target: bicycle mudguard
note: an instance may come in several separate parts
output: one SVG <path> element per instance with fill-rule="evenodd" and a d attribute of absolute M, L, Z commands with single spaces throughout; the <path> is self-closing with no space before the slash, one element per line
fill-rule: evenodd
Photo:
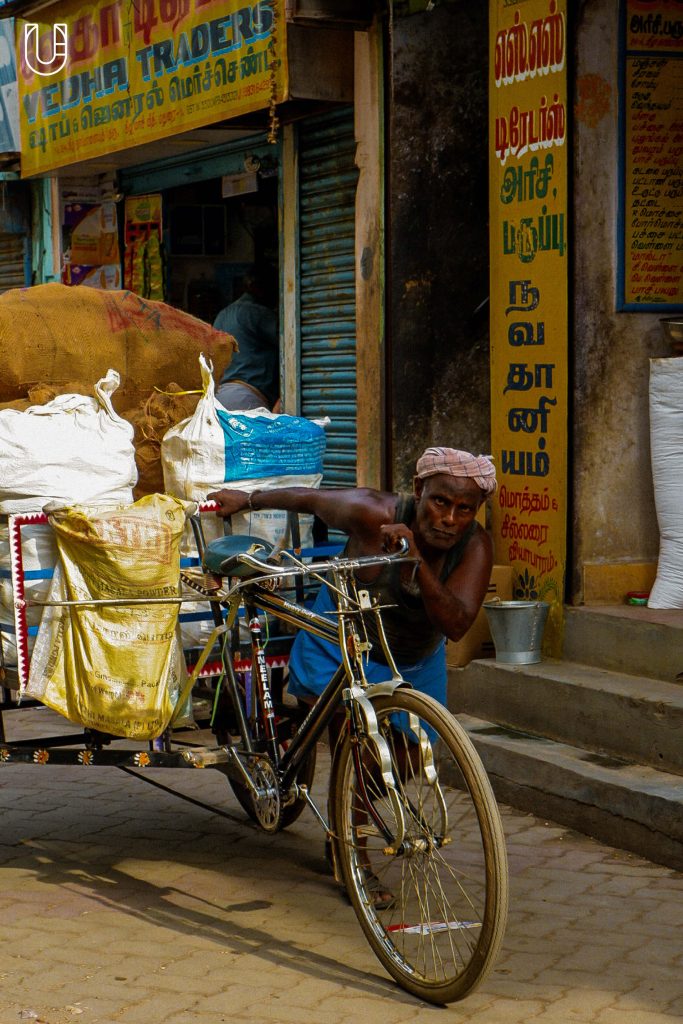
<path fill-rule="evenodd" d="M 203 566 L 205 570 L 224 576 L 241 577 L 255 574 L 253 568 L 243 564 L 239 560 L 239 554 L 251 554 L 264 561 L 274 552 L 274 545 L 259 537 L 247 535 L 229 535 L 217 539 L 209 543 L 206 547 L 203 554 Z"/>
<path fill-rule="evenodd" d="M 408 688 L 413 689 L 412 683 L 400 677 L 396 677 L 379 683 L 369 684 L 364 694 L 367 698 L 371 698 L 375 696 L 390 696 L 399 688 Z"/>

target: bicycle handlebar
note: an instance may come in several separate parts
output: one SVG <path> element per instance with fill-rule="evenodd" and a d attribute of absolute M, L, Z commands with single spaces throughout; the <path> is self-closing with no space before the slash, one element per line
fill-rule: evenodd
<path fill-rule="evenodd" d="M 406 557 L 409 546 L 406 538 L 399 538 L 400 547 L 396 552 L 384 554 L 365 556 L 354 558 L 333 558 L 323 562 L 317 562 L 307 565 L 298 563 L 292 566 L 281 566 L 271 562 L 261 560 L 251 554 L 241 553 L 235 557 L 237 561 L 262 573 L 264 577 L 286 577 L 299 575 L 320 574 L 330 571 L 348 571 L 370 566 L 386 564 L 400 561 L 411 562 L 416 562 L 420 560 L 414 556 Z M 246 578 L 236 586 L 243 586 L 257 581 L 252 578 Z"/>

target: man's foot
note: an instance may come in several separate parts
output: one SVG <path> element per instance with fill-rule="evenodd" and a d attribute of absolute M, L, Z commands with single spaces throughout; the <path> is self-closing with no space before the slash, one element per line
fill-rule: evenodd
<path fill-rule="evenodd" d="M 372 872 L 366 869 L 365 883 L 368 892 L 370 896 L 373 907 L 376 911 L 388 910 L 392 908 L 396 901 L 396 896 L 382 884 L 381 880 Z"/>
<path fill-rule="evenodd" d="M 396 899 L 395 895 L 383 885 L 380 879 L 368 866 L 364 866 L 365 878 L 365 884 L 374 909 L 378 911 L 391 909 Z M 337 867 L 331 837 L 327 836 L 325 842 L 325 858 L 336 880 L 340 884 L 344 898 L 349 901 L 348 893 L 344 885 Z"/>

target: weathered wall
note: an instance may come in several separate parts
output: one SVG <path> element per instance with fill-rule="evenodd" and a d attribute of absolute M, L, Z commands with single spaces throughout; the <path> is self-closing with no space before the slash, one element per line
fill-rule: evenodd
<path fill-rule="evenodd" d="M 487 139 L 487 5 L 454 2 L 394 22 L 387 116 L 390 128 L 389 239 L 389 332 L 392 369 L 388 383 L 393 445 L 390 467 L 395 487 L 408 483 L 415 458 L 428 443 L 442 443 L 486 452 L 490 438 L 488 307 L 475 319 L 471 313 L 488 294 Z M 612 0 L 575 0 L 570 6 L 574 56 L 569 72 L 574 95 L 573 158 L 573 306 L 570 327 L 571 422 L 568 599 L 575 604 L 582 600 L 584 563 L 656 562 L 659 543 L 650 465 L 648 393 L 649 358 L 672 354 L 655 313 L 620 313 L 616 308 L 618 181 L 618 5 Z"/>
<path fill-rule="evenodd" d="M 659 313 L 616 313 L 618 108 L 618 5 L 612 0 L 595 0 L 581 5 L 576 27 L 576 58 L 574 160 L 574 338 L 573 515 L 569 523 L 573 545 L 573 571 L 570 582 L 570 600 L 581 601 L 584 562 L 656 561 L 658 551 L 658 536 L 650 466 L 648 398 L 649 358 L 672 354 L 659 324 Z"/>
<path fill-rule="evenodd" d="M 390 132 L 389 169 L 389 230 L 388 331 L 391 364 L 388 387 L 393 449 L 388 469 L 394 486 L 405 486 L 411 479 L 415 458 L 430 443 L 488 452 L 490 433 L 489 392 L 488 305 L 475 317 L 472 313 L 488 297 L 487 152 L 487 3 L 450 2 L 408 17 L 396 18 L 388 42 L 391 68 L 386 113 Z"/>

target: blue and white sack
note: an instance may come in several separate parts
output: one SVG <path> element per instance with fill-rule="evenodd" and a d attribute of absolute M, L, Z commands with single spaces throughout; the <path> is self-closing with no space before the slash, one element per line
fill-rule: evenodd
<path fill-rule="evenodd" d="M 321 423 L 298 417 L 273 414 L 264 409 L 228 411 L 216 399 L 211 367 L 202 355 L 199 360 L 203 384 L 203 394 L 193 415 L 167 431 L 160 446 L 166 492 L 177 497 L 202 502 L 209 492 L 227 486 L 249 492 L 291 486 L 319 487 L 322 477 L 322 462 L 326 444 L 325 430 Z M 286 536 L 287 512 L 265 509 L 231 517 L 233 532 L 254 534 L 276 543 Z M 303 547 L 312 546 L 312 516 L 301 516 L 301 536 Z M 213 515 L 205 524 L 206 539 L 221 526 Z M 211 520 L 215 531 L 208 526 Z"/>

